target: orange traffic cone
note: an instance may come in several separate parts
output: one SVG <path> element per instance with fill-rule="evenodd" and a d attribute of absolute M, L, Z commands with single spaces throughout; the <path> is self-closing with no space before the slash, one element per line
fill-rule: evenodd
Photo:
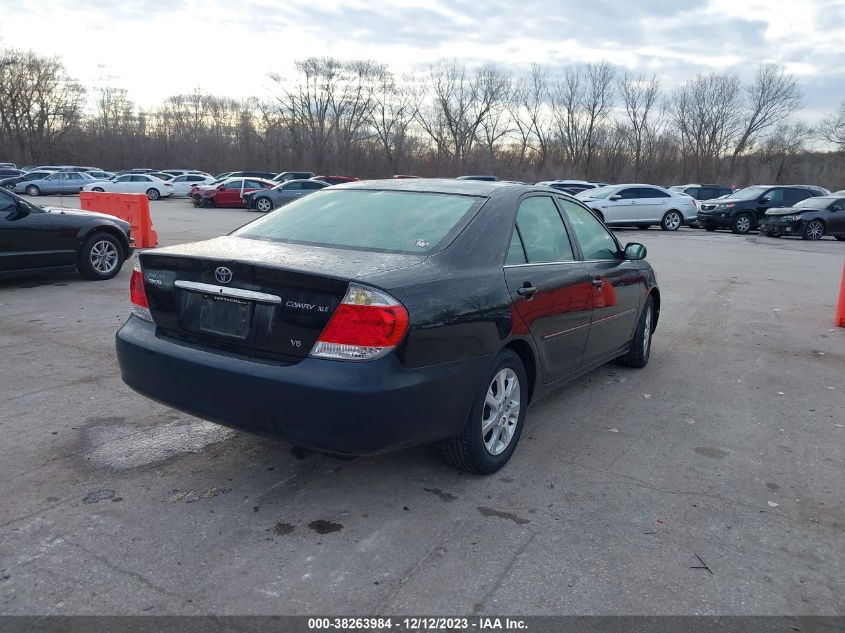
<path fill-rule="evenodd" d="M 843 266 L 843 274 L 841 282 L 837 307 L 834 322 L 837 327 L 845 327 L 845 266 Z"/>

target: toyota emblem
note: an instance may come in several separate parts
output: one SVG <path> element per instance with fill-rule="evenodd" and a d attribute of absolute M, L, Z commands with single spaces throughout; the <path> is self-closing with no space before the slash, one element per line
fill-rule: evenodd
<path fill-rule="evenodd" d="M 227 284 L 231 281 L 233 277 L 233 273 L 228 267 L 220 267 L 216 268 L 215 272 L 215 276 L 218 282 L 223 284 Z"/>

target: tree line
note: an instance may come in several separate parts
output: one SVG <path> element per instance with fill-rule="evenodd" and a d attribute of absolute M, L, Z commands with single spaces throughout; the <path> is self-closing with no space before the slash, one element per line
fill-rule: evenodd
<path fill-rule="evenodd" d="M 265 95 L 240 100 L 199 91 L 168 97 L 157 108 L 139 109 L 126 90 L 107 82 L 90 90 L 74 80 L 60 59 L 20 50 L 0 49 L 0 159 L 25 164 L 88 164 L 114 169 L 134 167 L 193 167 L 214 173 L 231 169 L 263 169 L 273 171 L 300 169 L 368 178 L 404 174 L 436 177 L 485 172 L 509 179 L 579 178 L 614 182 L 639 181 L 667 184 L 717 181 L 729 184 L 803 182 L 838 188 L 845 186 L 845 104 L 813 127 L 799 120 L 802 94 L 797 77 L 774 65 L 761 65 L 747 82 L 732 74 L 698 74 L 678 86 L 666 86 L 657 76 L 626 72 L 605 62 L 568 65 L 557 73 L 536 63 L 523 75 L 491 62 L 477 67 L 446 59 L 413 76 L 399 76 L 377 61 L 312 58 L 296 61 L 294 76 L 270 75 L 271 90 Z M 820 140 L 830 144 L 834 151 L 809 151 Z"/>

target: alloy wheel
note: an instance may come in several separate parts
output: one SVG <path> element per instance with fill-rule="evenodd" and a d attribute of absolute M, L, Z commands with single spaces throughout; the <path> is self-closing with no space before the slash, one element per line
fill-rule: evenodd
<path fill-rule="evenodd" d="M 521 404 L 521 387 L 516 373 L 510 367 L 505 367 L 496 374 L 488 387 L 482 412 L 481 433 L 486 450 L 492 455 L 499 455 L 506 450 L 512 439 L 518 424 Z"/>
<path fill-rule="evenodd" d="M 259 211 L 268 212 L 272 209 L 272 205 L 271 201 L 267 198 L 262 197 L 258 199 L 256 205 Z"/>
<path fill-rule="evenodd" d="M 672 231 L 676 230 L 680 227 L 681 223 L 681 218 L 679 213 L 672 211 L 668 213 L 664 219 L 664 225 L 666 229 Z"/>
<path fill-rule="evenodd" d="M 647 354 L 648 353 L 652 331 L 651 323 L 652 319 L 652 314 L 651 305 L 647 306 L 644 321 L 643 348 Z"/>
<path fill-rule="evenodd" d="M 100 240 L 93 245 L 90 252 L 89 258 L 92 268 L 102 275 L 106 275 L 112 272 L 119 262 L 119 254 L 116 246 L 111 242 L 107 240 Z"/>
<path fill-rule="evenodd" d="M 805 233 L 808 239 L 813 240 L 819 240 L 824 234 L 824 228 L 820 221 L 815 220 L 809 223 L 806 228 Z"/>

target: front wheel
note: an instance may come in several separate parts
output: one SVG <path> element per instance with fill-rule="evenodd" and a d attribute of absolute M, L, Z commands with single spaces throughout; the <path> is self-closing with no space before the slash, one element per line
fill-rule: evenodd
<path fill-rule="evenodd" d="M 634 368 L 642 368 L 646 366 L 649 360 L 652 337 L 654 329 L 654 310 L 653 299 L 650 295 L 647 299 L 632 340 L 631 341 L 629 351 L 618 359 L 619 364 Z"/>
<path fill-rule="evenodd" d="M 265 197 L 261 197 L 256 200 L 256 208 L 260 211 L 265 213 L 271 211 L 273 207 L 272 202 L 269 198 Z"/>
<path fill-rule="evenodd" d="M 683 219 L 680 213 L 674 210 L 669 210 L 663 217 L 660 225 L 662 230 L 667 231 L 677 231 L 683 223 Z"/>
<path fill-rule="evenodd" d="M 35 197 L 40 195 L 40 190 L 37 186 L 31 185 L 26 188 L 26 193 L 30 196 Z"/>
<path fill-rule="evenodd" d="M 13 192 L 15 188 L 15 185 L 13 184 L 8 184 L 4 185 L 5 190 L 6 189 Z"/>
<path fill-rule="evenodd" d="M 737 234 L 747 234 L 751 230 L 752 224 L 752 220 L 750 215 L 746 213 L 740 213 L 735 219 L 732 225 L 732 231 Z"/>
<path fill-rule="evenodd" d="M 814 220 L 807 223 L 804 227 L 802 234 L 803 239 L 810 240 L 819 240 L 824 236 L 825 230 L 824 224 L 818 220 Z"/>
<path fill-rule="evenodd" d="M 123 249 L 114 236 L 103 232 L 97 232 L 86 240 L 80 252 L 78 268 L 83 277 L 92 280 L 104 280 L 111 279 L 119 273 L 124 260 Z"/>
<path fill-rule="evenodd" d="M 492 370 L 485 379 L 478 392 L 468 420 L 461 434 L 442 443 L 441 448 L 444 459 L 454 466 L 468 472 L 480 474 L 492 474 L 504 466 L 512 455 L 520 438 L 527 405 L 528 383 L 522 359 L 513 351 L 505 348 L 498 356 Z"/>
<path fill-rule="evenodd" d="M 147 194 L 148 199 L 154 201 L 160 199 L 161 195 L 159 191 L 155 188 L 151 188 L 146 191 L 146 196 Z"/>

